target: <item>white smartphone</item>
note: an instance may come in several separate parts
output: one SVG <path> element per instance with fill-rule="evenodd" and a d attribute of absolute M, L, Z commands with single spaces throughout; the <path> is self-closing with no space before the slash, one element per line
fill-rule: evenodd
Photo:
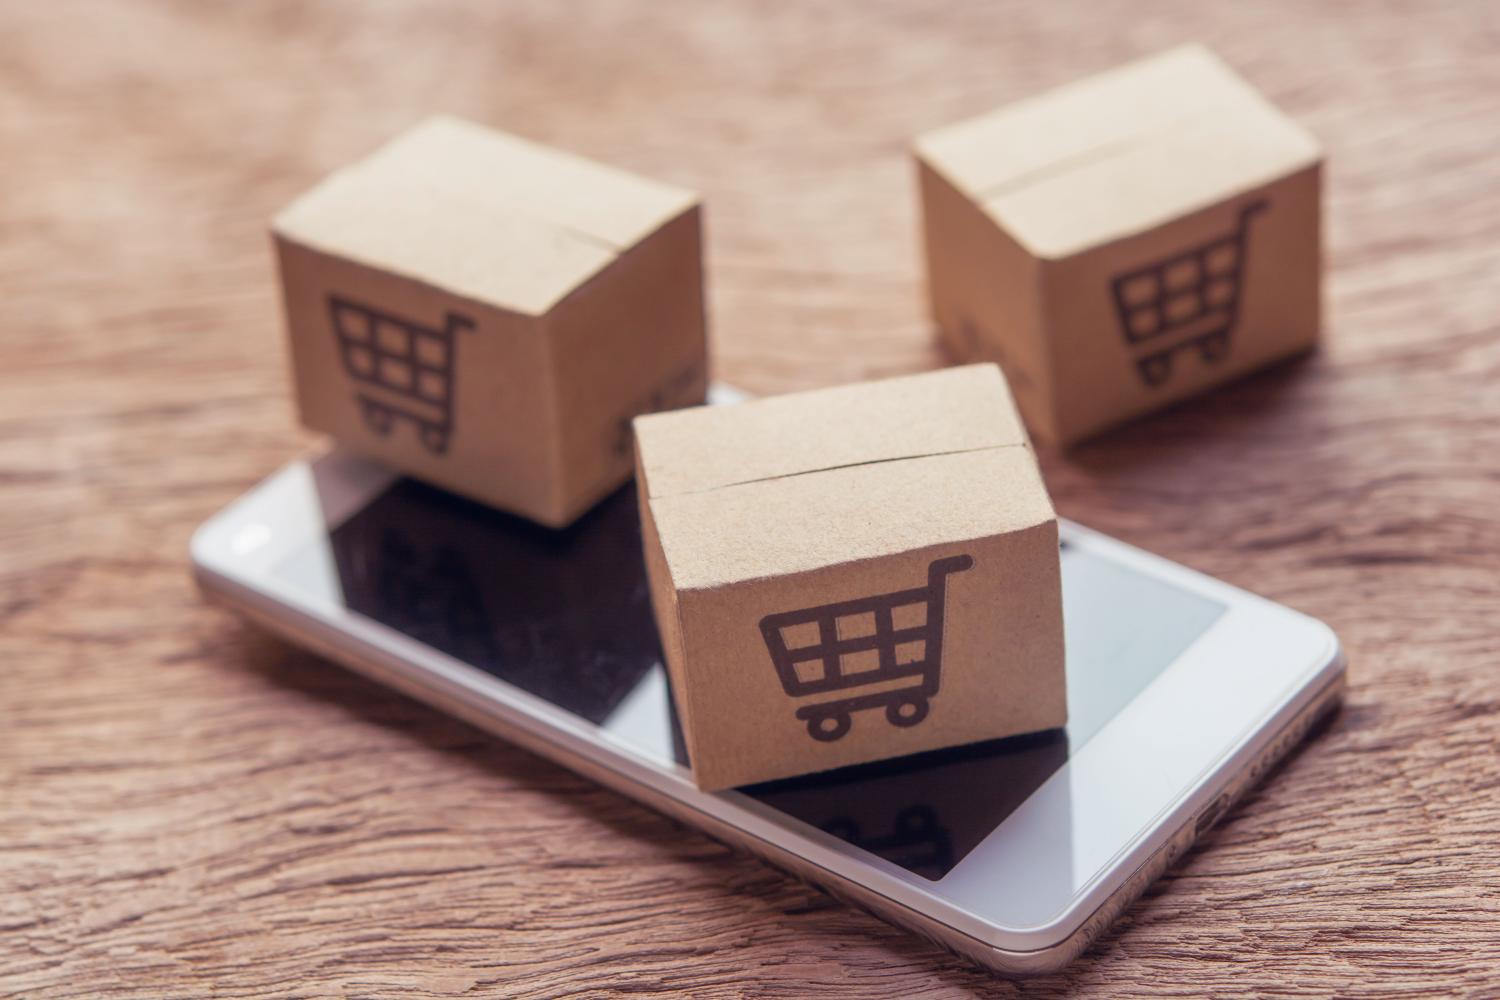
<path fill-rule="evenodd" d="M 689 776 L 649 606 L 634 490 L 628 486 L 565 532 L 549 531 L 392 474 L 337 450 L 316 460 L 294 462 L 201 526 L 191 554 L 202 589 L 265 627 L 729 841 L 984 966 L 1012 975 L 1054 971 L 1074 957 L 1340 699 L 1345 665 L 1335 634 L 1315 620 L 1069 523 L 1063 525 L 1061 550 L 1071 720 L 1065 730 L 962 747 L 719 793 L 701 793 Z"/>

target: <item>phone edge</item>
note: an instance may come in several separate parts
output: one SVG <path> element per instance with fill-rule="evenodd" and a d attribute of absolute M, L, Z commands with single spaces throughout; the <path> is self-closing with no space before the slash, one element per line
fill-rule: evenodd
<path fill-rule="evenodd" d="M 1067 936 L 1041 949 L 1024 951 L 997 947 L 817 864 L 771 840 L 765 839 L 597 762 L 563 744 L 509 724 L 474 703 L 417 679 L 392 653 L 356 638 L 323 636 L 328 626 L 290 606 L 278 605 L 279 615 L 258 607 L 265 598 L 256 591 L 193 560 L 194 576 L 200 590 L 216 603 L 290 642 L 556 763 L 763 860 L 806 883 L 986 969 L 1006 976 L 1027 977 L 1058 971 L 1082 954 L 1151 884 L 1191 849 L 1194 843 L 1228 813 L 1232 805 L 1300 745 L 1317 723 L 1339 706 L 1345 686 L 1344 656 L 1334 635 L 1331 656 L 1318 673 L 1333 676 L 1309 695 L 1310 683 L 1296 690 L 1288 719 L 1275 731 L 1264 726 L 1247 737 L 1263 745 L 1231 771 L 1227 758 L 1206 805 L 1194 811 Z"/>

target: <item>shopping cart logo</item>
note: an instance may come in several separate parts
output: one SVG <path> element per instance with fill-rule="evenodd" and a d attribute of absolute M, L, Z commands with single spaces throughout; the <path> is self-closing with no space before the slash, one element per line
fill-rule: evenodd
<path fill-rule="evenodd" d="M 458 331 L 475 327 L 471 319 L 455 312 L 447 313 L 442 327 L 433 327 L 336 295 L 329 295 L 328 308 L 345 370 L 356 386 L 355 395 L 367 426 L 378 435 L 388 436 L 398 421 L 410 422 L 423 446 L 437 456 L 446 452 L 453 429 L 455 357 Z"/>
<path fill-rule="evenodd" d="M 796 709 L 795 716 L 806 723 L 810 737 L 823 742 L 839 740 L 852 729 L 852 713 L 882 706 L 890 724 L 903 728 L 917 725 L 928 716 L 930 699 L 939 691 L 947 576 L 971 569 L 975 561 L 967 554 L 935 560 L 929 565 L 927 585 L 907 590 L 768 615 L 760 620 L 760 629 L 785 693 L 795 699 L 816 699 Z"/>
<path fill-rule="evenodd" d="M 915 804 L 902 809 L 895 818 L 893 829 L 889 833 L 865 836 L 859 823 L 851 818 L 841 817 L 825 823 L 821 828 L 831 835 L 907 869 L 932 878 L 939 878 L 954 866 L 951 834 L 941 824 L 938 816 L 932 807 L 925 804 Z"/>
<path fill-rule="evenodd" d="M 484 594 L 471 569 L 472 552 L 445 544 L 436 545 L 419 531 L 388 529 L 381 533 L 372 567 L 367 567 L 367 555 L 354 540 L 345 558 L 360 561 L 359 579 L 371 583 L 368 595 L 357 585 L 345 594 L 352 610 L 366 610 L 360 604 L 372 605 L 376 619 L 421 642 L 482 668 L 505 662 L 497 642 L 497 630 L 486 612 Z"/>
<path fill-rule="evenodd" d="M 1133 349 L 1136 368 L 1145 384 L 1151 387 L 1163 385 L 1170 376 L 1176 352 L 1196 348 L 1204 363 L 1216 363 L 1227 356 L 1238 317 L 1244 275 L 1250 219 L 1269 206 L 1265 200 L 1255 200 L 1241 207 L 1233 230 L 1204 243 L 1120 274 L 1112 279 L 1113 296 L 1126 344 Z"/>

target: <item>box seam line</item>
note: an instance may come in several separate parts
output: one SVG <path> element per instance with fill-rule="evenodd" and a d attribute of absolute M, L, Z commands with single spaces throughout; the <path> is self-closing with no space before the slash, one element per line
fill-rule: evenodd
<path fill-rule="evenodd" d="M 985 203 L 1043 181 L 1119 155 L 1138 147 L 1151 144 L 1162 136 L 1182 128 L 1188 123 L 1216 118 L 1215 109 L 1208 108 L 1173 117 L 1155 128 L 1135 132 L 1118 140 L 1098 145 L 973 191 L 974 200 Z M 1289 157 L 1286 173 L 1292 173 L 1306 165 L 1300 157 Z M 1320 153 L 1315 150 L 1314 159 L 1320 158 Z"/>
<path fill-rule="evenodd" d="M 648 499 L 669 499 L 674 497 L 704 494 L 762 482 L 770 482 L 833 471 L 929 458 L 997 451 L 1012 448 L 1024 448 L 1030 450 L 1031 446 L 1028 441 L 1013 441 L 999 444 L 957 449 L 943 450 L 845 463 L 777 475 L 761 476 L 719 484 L 699 489 L 682 490 L 669 493 L 648 493 Z"/>

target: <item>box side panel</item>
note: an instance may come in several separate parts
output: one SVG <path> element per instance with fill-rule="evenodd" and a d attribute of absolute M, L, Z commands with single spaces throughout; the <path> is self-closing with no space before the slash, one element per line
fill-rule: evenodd
<path fill-rule="evenodd" d="M 695 738 L 690 746 L 695 780 L 711 790 L 1060 726 L 1065 720 L 1061 598 L 1055 521 L 1021 531 L 916 549 L 889 556 L 698 592 L 683 621 L 689 659 L 682 671 L 692 692 Z"/>
<path fill-rule="evenodd" d="M 1060 438 L 1067 444 L 1314 346 L 1318 335 L 1320 262 L 1319 169 L 1316 164 L 1260 188 L 1247 190 L 1154 230 L 1048 265 L 1044 271 L 1046 330 L 1053 347 Z"/>
<path fill-rule="evenodd" d="M 1055 436 L 1051 405 L 1049 360 L 1042 339 L 1039 263 L 931 166 L 919 160 L 917 164 L 930 309 L 941 340 L 950 354 L 961 363 L 988 362 L 999 363 L 1031 434 L 1049 443 Z"/>
<path fill-rule="evenodd" d="M 638 414 L 701 404 L 706 398 L 708 366 L 701 241 L 700 211 L 695 207 L 648 237 L 563 301 L 545 320 L 553 367 L 557 400 L 564 505 L 570 517 L 577 516 L 625 482 L 632 475 L 634 449 L 631 419 Z"/>
<path fill-rule="evenodd" d="M 271 239 L 275 255 L 281 294 L 283 333 L 286 339 L 293 399 L 299 421 L 305 428 L 339 437 L 339 431 L 348 423 L 345 407 L 337 398 L 343 377 L 338 345 L 334 340 L 326 314 L 325 292 L 316 278 L 321 256 L 273 233 Z"/>
<path fill-rule="evenodd" d="M 407 474 L 503 509 L 545 521 L 554 507 L 553 431 L 548 396 L 547 357 L 534 320 L 458 297 L 429 285 L 319 252 L 281 237 L 276 240 L 299 413 L 304 424 Z"/>
<path fill-rule="evenodd" d="M 694 731 L 692 706 L 688 701 L 689 687 L 685 673 L 684 641 L 679 599 L 662 546 L 650 500 L 644 484 L 645 480 L 638 473 L 636 486 L 639 504 L 643 552 L 647 573 L 651 603 L 676 706 L 678 722 L 691 757 L 693 750 Z"/>

